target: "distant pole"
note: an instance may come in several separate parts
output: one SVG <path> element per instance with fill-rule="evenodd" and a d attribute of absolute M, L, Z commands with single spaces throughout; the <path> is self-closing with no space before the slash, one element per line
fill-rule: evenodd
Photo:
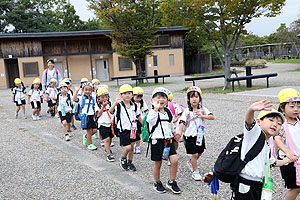
<path fill-rule="evenodd" d="M 200 61 L 200 45 L 199 32 L 198 32 L 197 36 L 198 47 L 197 51 L 198 49 L 197 56 L 197 64 L 199 72 L 200 73 L 202 73 Z M 197 26 L 197 31 L 200 31 L 199 30 L 199 26 Z"/>

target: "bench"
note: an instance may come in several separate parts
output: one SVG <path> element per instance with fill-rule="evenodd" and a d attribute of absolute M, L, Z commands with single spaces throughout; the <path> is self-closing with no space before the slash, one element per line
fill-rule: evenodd
<path fill-rule="evenodd" d="M 207 79 L 220 78 L 225 78 L 225 75 L 223 74 L 219 74 L 215 75 L 201 76 L 196 77 L 186 78 L 185 77 L 185 81 L 191 81 L 193 82 L 193 86 L 195 86 L 195 80 L 203 80 Z"/>
<path fill-rule="evenodd" d="M 136 75 L 134 76 L 126 76 L 116 77 L 112 77 L 111 80 L 117 80 L 117 84 L 119 87 L 119 83 L 118 80 L 121 79 L 129 79 L 139 77 Z"/>
<path fill-rule="evenodd" d="M 269 74 L 253 75 L 240 77 L 228 78 L 227 79 L 228 82 L 232 82 L 232 91 L 234 91 L 234 82 L 236 81 L 245 80 L 249 80 L 262 78 L 266 78 L 267 80 L 267 88 L 269 88 L 269 79 L 270 77 L 274 77 L 278 75 L 277 73 L 271 73 Z"/>
<path fill-rule="evenodd" d="M 142 80 L 147 79 L 145 80 L 151 79 L 155 79 L 162 78 L 163 80 L 163 85 L 164 83 L 164 78 L 169 77 L 171 76 L 169 75 L 156 75 L 152 76 L 148 76 L 136 77 L 131 78 L 131 80 L 135 80 L 136 82 L 136 86 L 138 86 L 138 81 L 140 80 Z"/>

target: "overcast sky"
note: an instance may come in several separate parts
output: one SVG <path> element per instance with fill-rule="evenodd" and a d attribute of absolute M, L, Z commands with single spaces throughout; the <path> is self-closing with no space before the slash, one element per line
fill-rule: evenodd
<path fill-rule="evenodd" d="M 291 22 L 295 21 L 295 20 L 300 18 L 300 0 L 286 0 L 286 4 L 282 11 L 282 14 L 274 18 L 266 18 L 262 17 L 262 18 L 255 19 L 250 23 L 246 25 L 246 29 L 251 32 L 257 35 L 262 36 L 269 35 L 270 33 L 274 33 L 281 23 L 286 23 L 288 27 L 289 26 Z M 71 4 L 73 4 L 78 14 L 82 20 L 87 21 L 88 19 L 93 17 L 94 15 L 92 11 L 88 10 L 87 5 L 88 5 L 85 0 L 70 0 Z"/>

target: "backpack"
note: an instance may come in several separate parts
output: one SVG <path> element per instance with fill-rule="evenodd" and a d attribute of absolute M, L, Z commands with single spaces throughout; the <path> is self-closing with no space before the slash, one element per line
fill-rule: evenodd
<path fill-rule="evenodd" d="M 117 127 L 118 122 L 121 121 L 120 117 L 121 107 L 121 103 L 124 106 L 125 109 L 125 105 L 123 101 L 122 102 L 118 104 L 117 105 L 117 111 L 116 115 L 114 119 L 114 127 L 113 127 L 115 135 L 118 137 L 119 137 L 119 135 L 120 129 L 118 128 Z M 134 110 L 136 113 L 137 109 L 137 104 L 131 101 L 130 100 L 130 104 L 135 106 L 135 110 Z M 120 125 L 121 131 L 123 131 L 121 122 Z"/>
<path fill-rule="evenodd" d="M 81 106 L 78 102 L 76 105 L 75 110 L 75 119 L 81 121 L 81 118 L 82 110 L 86 103 L 86 101 L 85 103 L 86 98 L 83 94 L 82 99 L 82 104 Z M 93 97 L 92 98 L 92 104 L 94 110 L 95 102 L 95 101 Z"/>
<path fill-rule="evenodd" d="M 69 101 L 71 105 L 71 97 L 69 93 L 66 94 L 67 98 L 67 104 Z M 61 95 L 60 91 L 57 95 L 56 104 L 58 107 L 59 103 L 59 96 Z M 70 104 L 69 106 L 71 106 Z"/>
<path fill-rule="evenodd" d="M 175 111 L 174 104 L 180 105 L 178 106 L 180 107 L 182 112 L 183 112 L 185 108 L 184 107 L 183 105 L 172 101 L 169 101 L 168 103 L 168 107 L 171 111 L 174 117 L 175 115 Z"/>
<path fill-rule="evenodd" d="M 222 151 L 218 157 L 215 163 L 214 167 L 214 171 L 217 177 L 222 181 L 228 183 L 234 183 L 234 182 L 247 163 L 251 161 L 260 153 L 264 146 L 265 142 L 265 137 L 262 131 L 259 137 L 255 143 L 247 153 L 244 160 L 240 160 L 242 143 L 244 137 L 244 133 L 234 136 L 236 137 L 233 137 Z"/>
<path fill-rule="evenodd" d="M 46 85 L 47 83 L 47 79 L 48 71 L 48 67 L 45 72 L 46 78 Z M 56 67 L 55 70 L 57 78 L 56 80 L 58 81 L 58 71 Z"/>
<path fill-rule="evenodd" d="M 148 144 L 146 154 L 146 158 L 148 153 L 149 148 L 150 140 L 151 142 L 151 137 L 153 133 L 157 127 L 159 123 L 159 122 L 163 121 L 167 121 L 166 120 L 161 120 L 158 116 L 158 118 L 156 124 L 153 126 L 151 132 L 149 129 L 149 123 L 147 121 L 147 117 L 149 112 L 148 112 L 143 119 L 143 123 L 141 129 L 141 134 L 143 143 L 144 142 L 148 142 Z M 164 107 L 165 112 L 167 112 L 168 116 L 168 120 L 167 120 L 170 123 L 172 122 L 173 116 L 171 112 L 168 108 Z"/>

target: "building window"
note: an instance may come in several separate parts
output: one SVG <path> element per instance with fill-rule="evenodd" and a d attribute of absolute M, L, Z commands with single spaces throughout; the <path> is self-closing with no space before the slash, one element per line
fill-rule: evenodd
<path fill-rule="evenodd" d="M 169 54 L 169 63 L 170 67 L 174 67 L 174 54 Z"/>
<path fill-rule="evenodd" d="M 158 67 L 158 57 L 157 56 L 153 56 L 153 65 L 154 67 Z"/>
<path fill-rule="evenodd" d="M 24 77 L 26 77 L 39 76 L 38 63 L 39 62 L 32 62 L 30 63 L 22 63 L 23 65 L 23 69 Z"/>
<path fill-rule="evenodd" d="M 132 69 L 132 63 L 130 59 L 122 57 L 118 57 L 119 65 L 119 71 L 133 70 Z"/>
<path fill-rule="evenodd" d="M 155 41 L 155 46 L 169 46 L 170 44 L 169 39 L 169 35 L 160 35 Z"/>

